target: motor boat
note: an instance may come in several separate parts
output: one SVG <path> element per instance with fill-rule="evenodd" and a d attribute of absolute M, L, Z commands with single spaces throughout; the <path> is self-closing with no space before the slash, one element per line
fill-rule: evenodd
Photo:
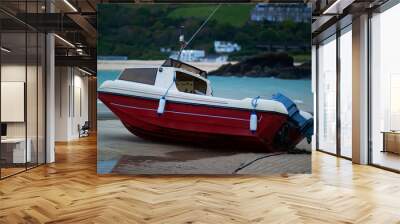
<path fill-rule="evenodd" d="M 274 94 L 271 99 L 262 99 L 258 97 L 239 100 L 214 97 L 212 93 L 211 83 L 207 78 L 207 72 L 178 60 L 169 58 L 161 66 L 140 68 L 127 68 L 123 70 L 117 79 L 105 81 L 98 89 L 98 97 L 121 121 L 128 130 L 135 135 L 144 138 L 205 145 L 221 145 L 231 147 L 237 147 L 245 149 L 259 149 L 270 152 L 279 151 L 285 151 L 293 148 L 302 140 L 306 138 L 310 141 L 313 130 L 313 119 L 311 114 L 299 110 L 294 102 L 282 94 Z"/>

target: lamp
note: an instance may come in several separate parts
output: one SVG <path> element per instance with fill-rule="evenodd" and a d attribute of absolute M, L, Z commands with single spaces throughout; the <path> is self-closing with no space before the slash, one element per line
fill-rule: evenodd
<path fill-rule="evenodd" d="M 325 15 L 335 15 L 342 14 L 344 9 L 346 8 L 354 2 L 356 0 L 337 0 L 327 8 L 322 14 Z"/>
<path fill-rule="evenodd" d="M 74 12 L 78 12 L 78 10 L 67 0 L 63 0 L 65 4 L 69 6 Z"/>
<path fill-rule="evenodd" d="M 3 51 L 7 53 L 10 53 L 12 51 L 4 47 L 1 47 L 1 49 L 0 47 L 1 51 Z"/>
<path fill-rule="evenodd" d="M 90 76 L 92 76 L 92 73 L 89 72 L 79 67 L 78 66 L 78 70 L 79 70 L 84 73 Z"/>
<path fill-rule="evenodd" d="M 73 48 L 75 48 L 75 45 L 68 41 L 62 37 L 56 34 L 53 35 L 63 42 Z"/>

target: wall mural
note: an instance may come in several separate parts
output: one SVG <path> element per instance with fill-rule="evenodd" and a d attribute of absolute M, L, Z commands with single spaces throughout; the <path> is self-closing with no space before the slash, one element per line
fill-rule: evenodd
<path fill-rule="evenodd" d="M 311 9 L 303 4 L 146 4 L 131 5 L 125 4 L 98 4 L 98 174 L 248 174 L 265 175 L 279 173 L 311 173 L 311 151 L 310 143 L 313 132 L 313 99 L 311 91 L 311 38 L 310 33 Z"/>

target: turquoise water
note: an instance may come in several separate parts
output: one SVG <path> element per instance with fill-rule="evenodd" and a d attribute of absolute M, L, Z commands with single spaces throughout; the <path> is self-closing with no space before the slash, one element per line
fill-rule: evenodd
<path fill-rule="evenodd" d="M 271 78 L 234 77 L 209 76 L 208 79 L 210 80 L 213 91 L 213 95 L 219 97 L 237 99 L 242 99 L 248 97 L 252 98 L 258 96 L 267 99 L 271 98 L 272 94 L 279 92 L 291 98 L 297 104 L 299 108 L 310 112 L 313 111 L 313 99 L 311 91 L 311 80 L 307 79 L 297 80 L 290 80 Z M 120 71 L 100 70 L 98 73 L 98 86 L 107 80 L 114 80 L 119 75 Z M 107 112 L 108 110 L 103 106 L 99 104 L 99 112 Z"/>

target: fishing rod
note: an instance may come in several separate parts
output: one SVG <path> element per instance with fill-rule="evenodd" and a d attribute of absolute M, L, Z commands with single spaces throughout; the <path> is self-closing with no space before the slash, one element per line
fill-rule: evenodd
<path fill-rule="evenodd" d="M 182 42 L 182 45 L 178 55 L 178 58 L 176 59 L 180 60 L 180 57 L 182 52 L 190 43 L 194 38 L 201 30 L 212 17 L 220 7 L 221 5 L 221 3 L 218 4 L 218 5 L 208 17 L 201 25 L 192 36 L 189 40 L 190 41 L 185 42 L 184 39 L 183 35 L 180 36 L 180 42 Z"/>

